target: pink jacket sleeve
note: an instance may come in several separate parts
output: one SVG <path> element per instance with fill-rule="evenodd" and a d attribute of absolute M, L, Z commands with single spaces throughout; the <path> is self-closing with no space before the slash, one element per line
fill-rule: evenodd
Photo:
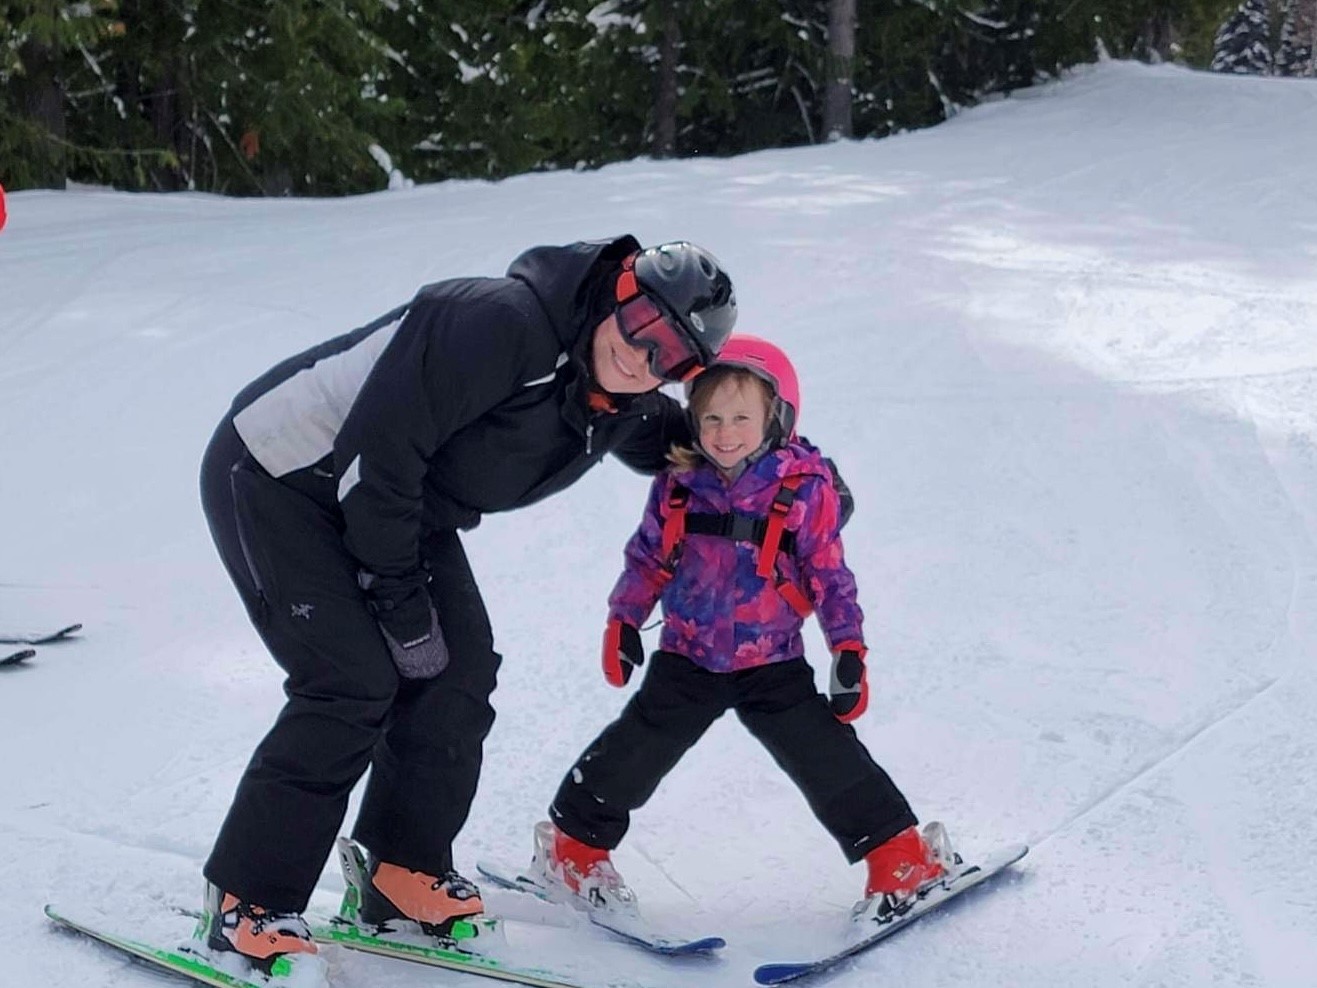
<path fill-rule="evenodd" d="M 857 600 L 857 589 L 854 575 L 846 564 L 840 532 L 840 499 L 833 485 L 823 478 L 811 478 L 800 490 L 807 505 L 804 520 L 796 535 L 796 554 L 806 593 L 813 605 L 821 628 L 831 648 L 845 642 L 863 642 L 863 614 Z"/>
<path fill-rule="evenodd" d="M 668 573 L 662 565 L 662 543 L 663 519 L 661 511 L 673 482 L 671 474 L 666 472 L 656 477 L 652 485 L 640 526 L 629 540 L 624 550 L 624 567 L 609 597 L 609 617 L 640 627 L 650 615 L 668 579 Z"/>

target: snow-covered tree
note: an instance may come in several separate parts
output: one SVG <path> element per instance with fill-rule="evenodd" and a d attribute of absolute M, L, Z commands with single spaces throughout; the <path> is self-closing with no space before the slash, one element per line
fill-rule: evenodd
<path fill-rule="evenodd" d="M 67 78 L 70 67 L 86 56 L 116 23 L 114 0 L 74 4 L 50 0 L 0 0 L 0 169 L 10 187 L 37 186 L 63 188 L 71 160 L 95 151 L 72 144 L 68 119 Z"/>
<path fill-rule="evenodd" d="M 1317 47 L 1317 0 L 1286 0 L 1279 47 L 1276 54 L 1275 68 L 1278 75 L 1311 77 L 1317 74 L 1317 67 L 1314 63 L 1314 52 Z"/>
<path fill-rule="evenodd" d="M 1216 37 L 1211 68 L 1215 72 L 1266 75 L 1272 72 L 1274 62 L 1271 45 L 1271 10 L 1269 0 L 1246 0 L 1221 26 Z"/>
<path fill-rule="evenodd" d="M 835 135 L 878 136 L 934 123 L 991 92 L 1010 91 L 1090 57 L 1102 42 L 1116 56 L 1209 62 L 1213 32 L 1236 0 L 715 0 L 139 0 L 0 0 L 0 173 L 10 188 L 63 184 L 65 177 L 128 188 L 195 189 L 243 194 L 339 194 L 378 188 L 388 181 L 507 175 L 543 168 L 591 167 L 640 155 L 729 154 L 826 140 Z M 1219 32 L 1215 67 L 1222 71 L 1312 74 L 1317 0 L 1247 0 Z"/>

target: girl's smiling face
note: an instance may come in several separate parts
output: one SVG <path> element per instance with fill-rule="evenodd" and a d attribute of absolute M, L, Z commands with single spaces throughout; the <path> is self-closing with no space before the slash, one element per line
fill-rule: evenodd
<path fill-rule="evenodd" d="M 752 379 L 728 377 L 715 386 L 698 418 L 699 442 L 706 455 L 725 471 L 730 471 L 762 446 L 766 437 L 769 401 L 762 383 Z"/>

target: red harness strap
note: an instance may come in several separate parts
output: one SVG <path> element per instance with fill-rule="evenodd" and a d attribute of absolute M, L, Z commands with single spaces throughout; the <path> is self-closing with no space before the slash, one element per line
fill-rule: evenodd
<path fill-rule="evenodd" d="M 776 585 L 776 590 L 797 613 L 802 618 L 808 617 L 813 610 L 812 603 L 800 588 L 786 580 L 781 580 Z"/>
<path fill-rule="evenodd" d="M 675 567 L 677 553 L 685 536 L 685 522 L 686 508 L 690 495 L 689 489 L 677 483 L 672 489 L 668 496 L 667 504 L 668 512 L 664 522 L 662 537 L 662 550 L 664 566 L 670 570 Z"/>
<path fill-rule="evenodd" d="M 797 475 L 783 480 L 770 508 L 762 540 L 758 544 L 757 574 L 766 580 L 772 581 L 777 591 L 802 618 L 808 616 L 813 609 L 808 597 L 801 589 L 787 580 L 779 579 L 776 560 L 786 533 L 785 522 L 804 477 Z M 690 490 L 679 483 L 669 492 L 662 534 L 662 553 L 665 571 L 670 575 L 675 569 L 686 533 L 686 512 L 690 494 Z"/>
<path fill-rule="evenodd" d="M 796 498 L 798 489 L 804 478 L 795 474 L 783 480 L 770 508 L 764 540 L 760 548 L 756 573 L 764 578 L 774 580 L 776 590 L 803 619 L 812 612 L 812 605 L 802 590 L 788 581 L 778 578 L 776 561 L 784 531 L 786 518 Z"/>
<path fill-rule="evenodd" d="M 784 479 L 770 507 L 764 539 L 760 547 L 760 553 L 756 573 L 766 579 L 774 575 L 777 554 L 780 548 L 786 518 L 795 500 L 797 491 L 803 479 L 797 475 Z"/>

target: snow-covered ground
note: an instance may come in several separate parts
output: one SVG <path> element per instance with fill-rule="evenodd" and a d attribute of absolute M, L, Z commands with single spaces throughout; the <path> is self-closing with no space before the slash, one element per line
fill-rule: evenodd
<path fill-rule="evenodd" d="M 966 113 L 944 126 L 883 141 L 522 177 L 495 184 L 459 182 L 337 201 L 262 201 L 81 191 L 13 194 L 0 248 L 0 633 L 86 622 L 82 641 L 42 649 L 29 667 L 0 672 L 0 986 L 136 988 L 157 983 L 152 973 L 49 928 L 41 904 L 105 908 L 159 936 L 187 930 L 165 907 L 197 904 L 200 868 L 245 761 L 280 705 L 280 678 L 249 627 L 210 547 L 194 490 L 201 448 L 235 391 L 277 359 L 363 322 L 445 275 L 499 273 L 524 246 L 632 231 L 646 242 L 688 237 L 717 252 L 737 280 L 742 328 L 780 340 L 796 358 L 804 389 L 803 431 L 836 457 L 859 502 L 846 542 L 867 612 L 874 704 L 858 730 L 924 818 L 943 818 L 968 856 L 1020 839 L 1033 845 L 1017 875 L 837 972 L 835 985 L 1311 985 L 1317 982 L 1317 887 L 1307 878 L 1317 850 L 1317 308 L 1317 84 L 1109 63 Z M 655 920 L 729 939 L 721 959 L 671 965 L 583 931 L 573 959 L 543 927 L 520 931 L 540 957 L 652 985 L 746 985 L 753 965 L 810 951 L 838 925 L 862 886 L 786 780 L 732 718 L 723 721 L 642 809 L 616 860 Z M 627 697 L 602 683 L 596 653 L 605 600 L 647 483 L 612 463 L 563 496 L 516 515 L 489 518 L 467 541 L 506 657 L 481 789 L 456 857 L 468 872 L 480 856 L 519 861 L 562 771 Z M 341 985 L 394 988 L 473 981 L 384 959 L 334 957 Z M 331 905 L 340 880 L 331 866 L 318 899 Z"/>

